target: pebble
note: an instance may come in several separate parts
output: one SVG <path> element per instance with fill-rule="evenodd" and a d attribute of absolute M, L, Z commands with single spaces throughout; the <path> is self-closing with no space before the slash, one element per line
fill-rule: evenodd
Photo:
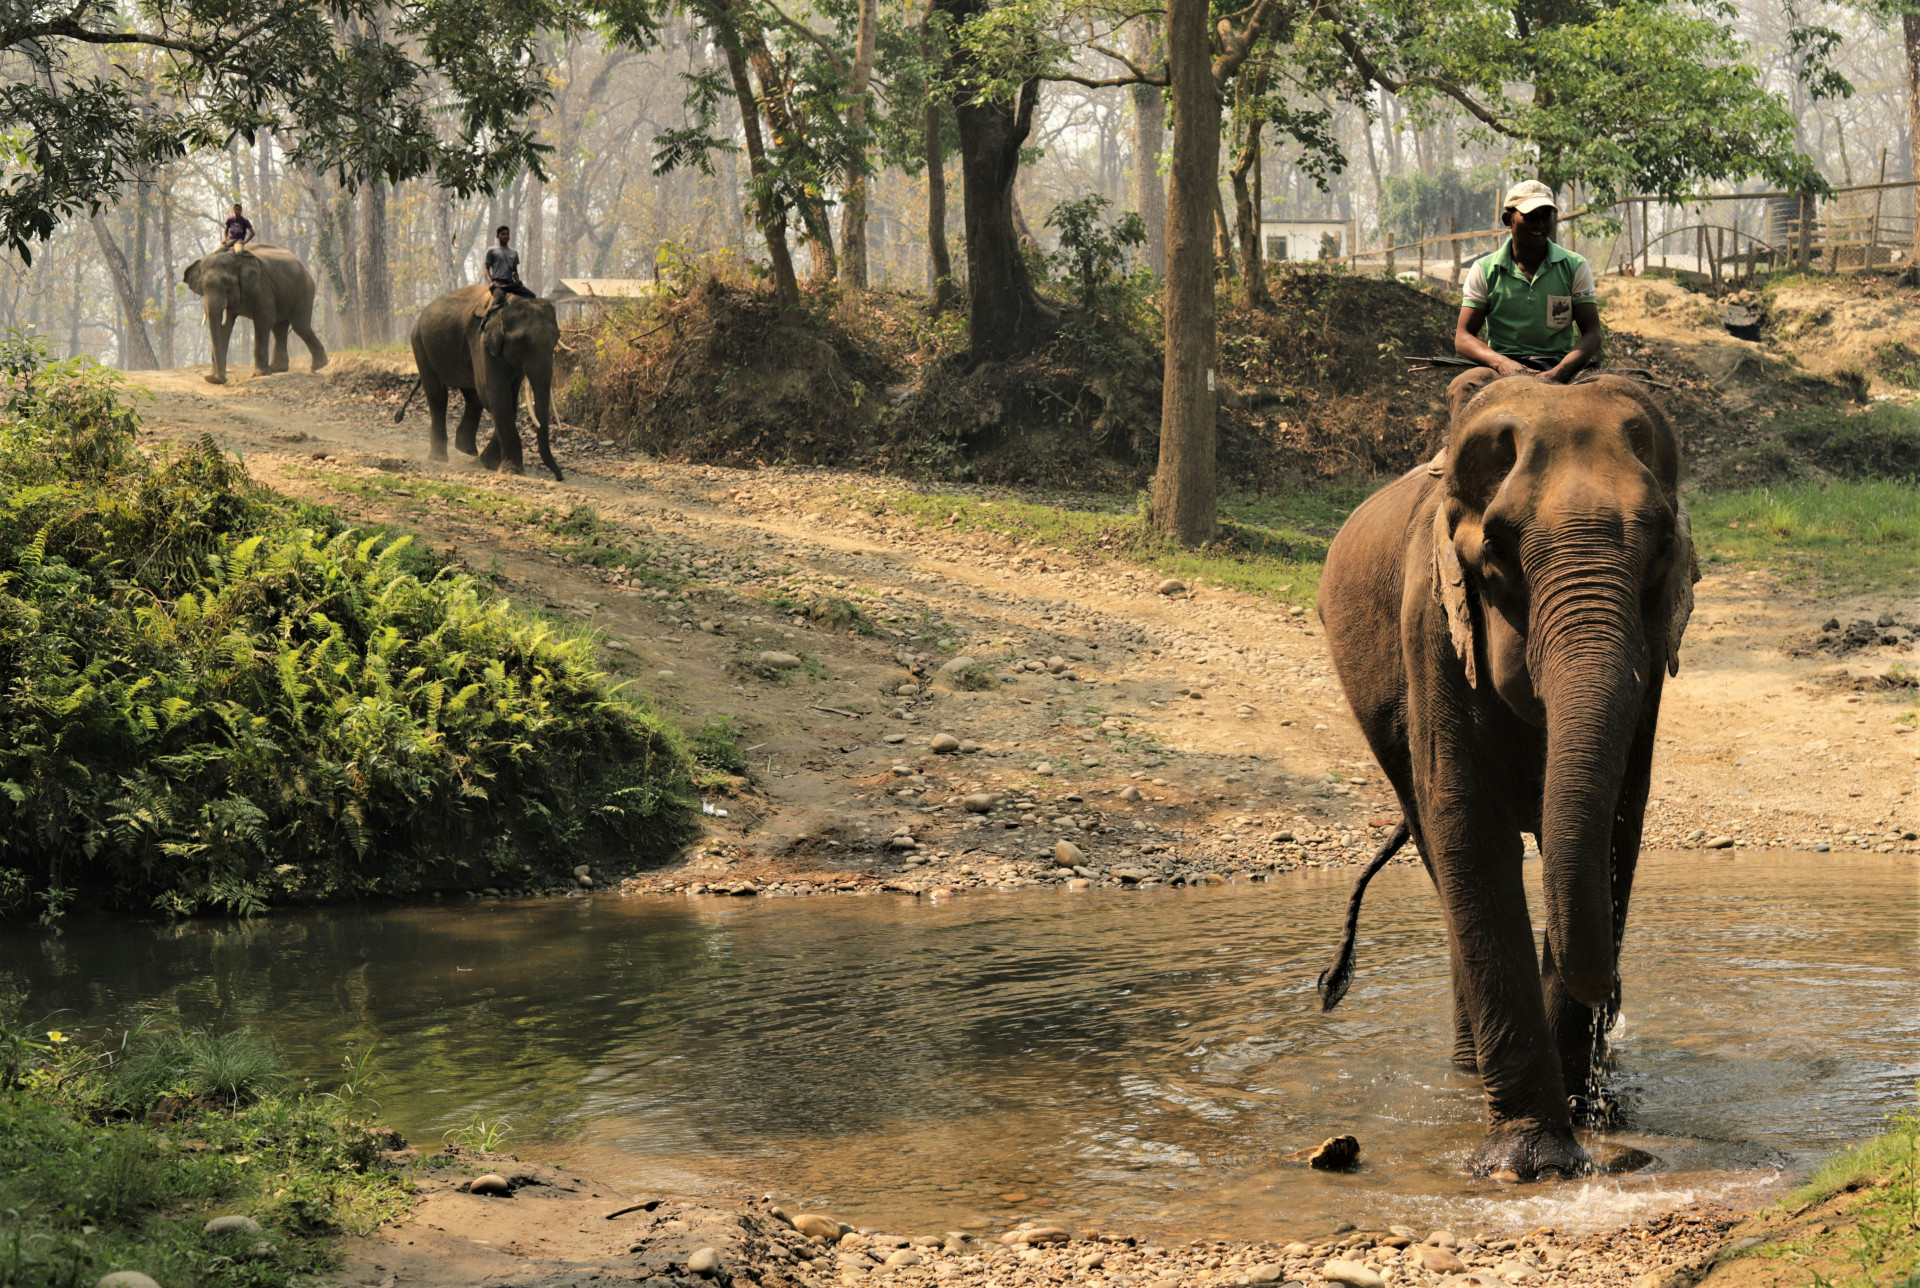
<path fill-rule="evenodd" d="M 820 1214 L 802 1213 L 791 1218 L 791 1223 L 796 1231 L 808 1237 L 831 1241 L 837 1241 L 848 1228 L 843 1223 L 832 1217 Z"/>
<path fill-rule="evenodd" d="M 213 1218 L 205 1223 L 204 1233 L 215 1236 L 254 1235 L 262 1234 L 262 1227 L 254 1218 L 244 1215 L 228 1215 Z"/>
<path fill-rule="evenodd" d="M 969 812 L 981 814 L 990 813 L 996 806 L 998 798 L 995 794 L 986 792 L 968 794 L 962 801 L 963 808 Z"/>
<path fill-rule="evenodd" d="M 913 776 L 914 771 L 911 766 L 904 764 L 894 764 L 890 771 L 893 776 L 900 777 L 909 777 Z"/>
<path fill-rule="evenodd" d="M 511 1191 L 509 1183 L 504 1176 L 497 1173 L 487 1173 L 473 1179 L 468 1186 L 468 1192 L 477 1195 L 508 1195 Z"/>
<path fill-rule="evenodd" d="M 915 1266 L 923 1264 L 924 1259 L 920 1254 L 908 1248 L 903 1248 L 893 1252 L 886 1257 L 884 1264 L 890 1267 L 896 1267 Z"/>
<path fill-rule="evenodd" d="M 161 1288 L 157 1281 L 142 1272 L 131 1270 L 123 1270 L 106 1274 L 97 1281 L 96 1288 Z"/>
<path fill-rule="evenodd" d="M 1169 577 L 1160 582 L 1155 591 L 1162 595 L 1173 595 L 1183 593 L 1188 589 L 1187 585 L 1179 579 Z"/>
<path fill-rule="evenodd" d="M 1714 850 L 1732 848 L 1735 842 L 1733 836 L 1719 835 L 1705 841 L 1703 848 Z"/>
<path fill-rule="evenodd" d="M 1070 841 L 1059 840 L 1054 847 L 1054 859 L 1056 866 L 1069 869 L 1081 867 L 1086 863 L 1086 857 L 1079 847 Z"/>
<path fill-rule="evenodd" d="M 928 746 L 933 753 L 944 755 L 958 752 L 961 746 L 960 741 L 952 735 L 943 733 L 935 736 L 930 740 Z"/>
<path fill-rule="evenodd" d="M 1385 1280 L 1381 1275 L 1358 1262 L 1339 1259 L 1327 1261 L 1319 1273 L 1330 1282 L 1345 1284 L 1352 1288 L 1385 1288 Z"/>
<path fill-rule="evenodd" d="M 940 674 L 953 675 L 965 670 L 975 664 L 976 659 L 967 655 L 960 655 L 951 659 L 940 668 Z"/>
<path fill-rule="evenodd" d="M 1281 1281 L 1283 1277 L 1282 1266 L 1270 1263 L 1261 1263 L 1248 1268 L 1246 1276 L 1250 1283 L 1258 1284 L 1275 1283 Z"/>
<path fill-rule="evenodd" d="M 887 744 L 897 745 L 905 742 L 907 734 L 903 733 L 891 733 L 884 736 L 883 741 Z"/>
<path fill-rule="evenodd" d="M 893 836 L 888 842 L 889 848 L 895 851 L 907 851 L 916 849 L 919 843 L 910 835 Z"/>
<path fill-rule="evenodd" d="M 919 687 L 915 684 L 909 682 L 900 684 L 894 691 L 895 696 L 911 697 L 919 694 Z"/>
<path fill-rule="evenodd" d="M 1129 786 L 1120 793 L 1120 799 L 1134 803 L 1144 798 L 1137 786 Z"/>
<path fill-rule="evenodd" d="M 1467 1268 L 1457 1255 L 1447 1247 L 1424 1244 L 1412 1248 L 1411 1254 L 1425 1270 L 1435 1273 L 1451 1274 L 1464 1272 Z"/>
<path fill-rule="evenodd" d="M 1057 655 L 1048 659 L 1046 665 L 1048 671 L 1054 674 L 1060 674 L 1068 670 L 1069 664 L 1065 658 Z"/>
<path fill-rule="evenodd" d="M 800 667 L 803 663 L 799 657 L 791 653 L 772 651 L 763 651 L 758 656 L 758 661 L 761 665 L 775 669 L 791 669 Z"/>
<path fill-rule="evenodd" d="M 1042 761 L 1034 765 L 1032 772 L 1040 776 L 1051 776 L 1054 772 L 1054 766 L 1049 762 Z"/>

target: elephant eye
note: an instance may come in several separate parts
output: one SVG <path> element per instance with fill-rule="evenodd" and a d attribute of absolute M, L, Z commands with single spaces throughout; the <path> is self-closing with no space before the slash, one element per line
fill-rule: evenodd
<path fill-rule="evenodd" d="M 1667 555 L 1673 550 L 1675 543 L 1675 534 L 1669 531 L 1661 536 L 1656 548 L 1656 557 L 1663 557 Z"/>

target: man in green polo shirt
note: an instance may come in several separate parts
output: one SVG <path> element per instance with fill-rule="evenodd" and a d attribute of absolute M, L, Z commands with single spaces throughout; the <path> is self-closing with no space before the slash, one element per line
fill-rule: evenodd
<path fill-rule="evenodd" d="M 1585 258 L 1554 243 L 1557 214 L 1554 192 L 1537 180 L 1516 184 L 1506 196 L 1499 222 L 1512 230 L 1508 243 L 1473 264 L 1465 284 L 1455 338 L 1455 352 L 1502 375 L 1532 370 L 1543 380 L 1565 383 L 1598 355 L 1602 340 L 1594 276 Z"/>

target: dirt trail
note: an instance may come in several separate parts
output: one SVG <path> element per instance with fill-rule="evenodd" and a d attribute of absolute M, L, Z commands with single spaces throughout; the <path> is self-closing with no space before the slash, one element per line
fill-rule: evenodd
<path fill-rule="evenodd" d="M 464 461 L 429 465 L 423 408 L 396 427 L 392 361 L 348 359 L 327 373 L 292 372 L 212 387 L 193 369 L 130 376 L 154 398 L 144 410 L 150 438 L 210 434 L 272 487 L 414 530 L 515 595 L 600 631 L 606 663 L 694 725 L 719 713 L 737 718 L 753 769 L 699 843 L 643 885 L 810 891 L 861 871 L 909 891 L 1040 881 L 1061 838 L 1081 846 L 1091 880 L 1201 879 L 1363 859 L 1398 813 L 1344 706 L 1315 620 L 1271 601 L 1206 586 L 1176 597 L 1155 593 L 1162 575 L 1119 559 L 1095 562 L 985 536 L 929 530 L 853 508 L 849 497 L 886 480 L 821 469 L 738 471 L 644 461 L 562 425 L 555 446 L 568 480 L 491 475 Z M 1782 645 L 1818 631 L 1822 620 L 1912 616 L 1913 601 L 1815 599 L 1761 574 L 1727 573 L 1703 579 L 1678 678 L 1668 684 L 1650 820 L 1650 845 L 1913 850 L 1916 736 L 1894 719 L 1911 705 L 1910 690 L 1855 690 L 1831 661 L 1791 658 Z M 554 556 L 525 517 L 531 507 L 589 506 L 634 541 L 675 557 L 694 584 L 681 599 Z M 866 591 L 883 613 L 874 636 L 830 630 L 773 606 L 789 575 L 824 593 Z M 1014 679 L 982 692 L 955 691 L 936 672 L 955 653 L 979 657 Z M 1911 640 L 1872 652 L 1871 672 L 1912 654 Z M 801 656 L 805 666 L 769 672 L 759 661 L 765 651 Z M 970 814 L 964 797 L 1004 792 L 1005 808 Z M 944 733 L 979 750 L 936 756 L 927 742 Z M 384 362 L 386 391 L 365 392 Z"/>

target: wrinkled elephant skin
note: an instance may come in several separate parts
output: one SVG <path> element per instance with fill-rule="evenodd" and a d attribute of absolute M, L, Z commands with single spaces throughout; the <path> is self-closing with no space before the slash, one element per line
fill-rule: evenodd
<path fill-rule="evenodd" d="M 288 250 L 258 242 L 240 251 L 215 251 L 186 266 L 182 280 L 202 299 L 211 334 L 212 371 L 205 379 L 214 384 L 226 383 L 229 341 L 236 318 L 251 318 L 254 329 L 254 366 L 257 375 L 289 370 L 288 331 L 297 333 L 310 350 L 312 370 L 318 371 L 328 364 L 327 352 L 310 324 L 317 286 L 304 264 Z"/>
<path fill-rule="evenodd" d="M 412 330 L 411 345 L 430 413 L 430 459 L 447 460 L 446 417 L 451 390 L 460 389 L 464 398 L 463 413 L 455 434 L 456 449 L 475 455 L 477 426 L 483 409 L 492 417 L 494 433 L 479 463 L 515 474 L 524 472 L 522 443 L 517 424 L 519 392 L 523 382 L 530 387 L 539 456 L 557 480 L 564 477 L 550 449 L 553 354 L 560 335 L 551 302 L 510 296 L 502 307 L 488 315 L 489 289 L 480 284 L 444 294 L 423 309 Z"/>
<path fill-rule="evenodd" d="M 1479 370 L 1455 381 L 1447 449 L 1362 504 L 1331 545 L 1319 596 L 1329 646 L 1347 699 L 1397 795 L 1446 913 L 1454 997 L 1453 1057 L 1482 1076 L 1489 1128 L 1470 1165 L 1476 1173 L 1510 1180 L 1585 1173 L 1591 1165 L 1573 1133 L 1573 1107 L 1590 1095 L 1605 1064 L 1605 1036 L 1619 1008 L 1618 963 L 1642 829 L 1663 678 L 1674 671 L 1697 576 L 1687 516 L 1678 496 L 1679 440 L 1666 415 L 1638 383 L 1607 375 L 1569 386 Z M 1546 944 L 1537 961 L 1522 878 L 1522 831 L 1536 835 L 1541 852 Z"/>

